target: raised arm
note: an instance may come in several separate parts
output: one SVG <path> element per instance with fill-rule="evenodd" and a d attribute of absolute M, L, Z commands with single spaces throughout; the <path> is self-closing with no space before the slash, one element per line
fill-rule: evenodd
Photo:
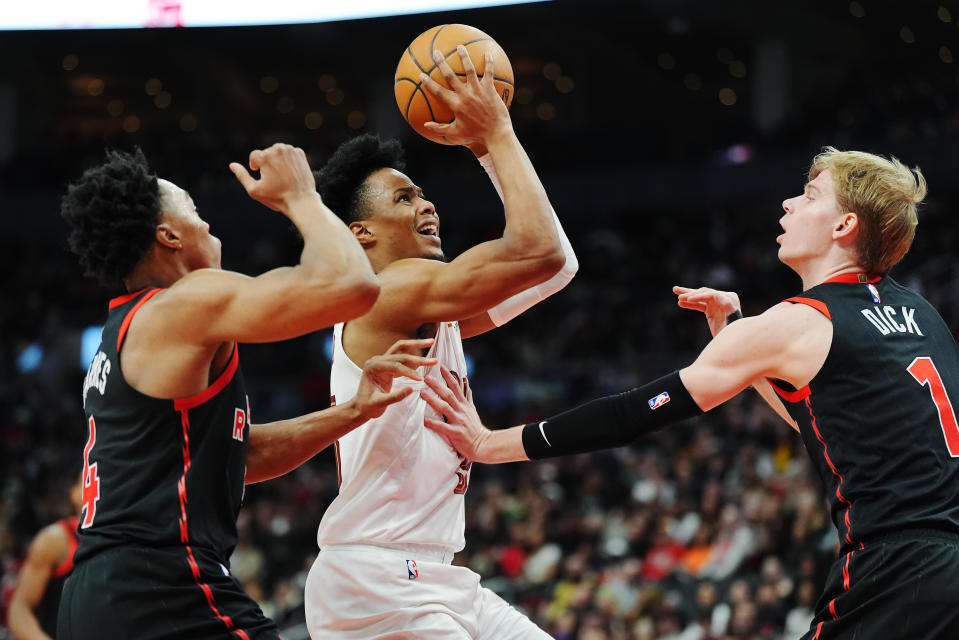
<path fill-rule="evenodd" d="M 228 342 L 269 342 L 291 338 L 362 315 L 373 305 L 378 293 L 378 284 L 367 259 L 347 228 L 323 203 L 316 191 L 313 177 L 303 151 L 285 144 L 276 144 L 266 150 L 250 153 L 250 168 L 260 170 L 261 178 L 255 179 L 238 163 L 231 164 L 231 169 L 252 198 L 286 215 L 302 235 L 304 244 L 298 265 L 275 269 L 256 277 L 223 270 L 207 269 L 197 270 L 182 278 L 156 299 L 152 312 L 160 323 L 186 327 L 192 340 L 205 344 Z"/>
<path fill-rule="evenodd" d="M 424 75 L 421 79 L 432 94 L 449 105 L 456 118 L 449 124 L 427 123 L 429 127 L 456 143 L 467 144 L 478 140 L 488 151 L 501 182 L 504 200 L 505 226 L 502 237 L 475 246 L 447 264 L 428 260 L 399 260 L 380 272 L 384 297 L 382 311 L 385 315 L 402 317 L 404 322 L 417 326 L 425 322 L 466 319 L 486 311 L 514 294 L 546 280 L 560 270 L 565 262 L 546 193 L 526 153 L 513 131 L 508 111 L 493 86 L 493 60 L 487 55 L 484 77 L 479 80 L 464 48 L 460 52 L 466 73 L 466 82 L 459 81 L 441 55 L 437 62 L 452 90 L 444 88 Z"/>
<path fill-rule="evenodd" d="M 598 399 L 536 423 L 495 431 L 485 428 L 457 386 L 426 379 L 433 393 L 424 392 L 423 396 L 434 409 L 446 418 L 445 422 L 426 419 L 425 424 L 447 438 L 464 457 L 478 462 L 497 463 L 585 452 L 626 445 L 645 434 L 709 410 L 736 395 L 759 377 L 776 377 L 799 387 L 805 386 L 817 373 L 826 359 L 831 341 L 832 325 L 825 317 L 809 307 L 781 303 L 761 315 L 735 322 L 716 336 L 690 366 L 641 387 L 619 394 Z"/>

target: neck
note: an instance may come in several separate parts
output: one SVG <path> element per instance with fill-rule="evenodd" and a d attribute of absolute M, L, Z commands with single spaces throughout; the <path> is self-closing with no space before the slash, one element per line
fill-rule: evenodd
<path fill-rule="evenodd" d="M 843 274 L 853 273 L 851 274 L 865 273 L 866 270 L 852 261 L 848 261 L 830 265 L 816 265 L 801 271 L 797 270 L 802 279 L 803 285 L 803 289 L 807 290 L 826 281 Z"/>
<path fill-rule="evenodd" d="M 187 274 L 189 270 L 183 265 L 179 263 L 164 262 L 153 259 L 147 259 L 140 262 L 123 281 L 128 292 L 133 292 L 148 288 L 167 288 Z"/>

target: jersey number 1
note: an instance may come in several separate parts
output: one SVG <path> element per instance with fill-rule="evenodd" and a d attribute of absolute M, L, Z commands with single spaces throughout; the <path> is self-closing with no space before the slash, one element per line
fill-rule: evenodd
<path fill-rule="evenodd" d="M 933 401 L 936 406 L 948 450 L 952 457 L 959 457 L 959 426 L 954 409 L 945 388 L 939 373 L 930 357 L 917 357 L 907 369 L 917 382 L 924 386 L 928 384 Z"/>
<path fill-rule="evenodd" d="M 84 448 L 82 500 L 82 509 L 84 513 L 81 528 L 87 528 L 92 525 L 96 514 L 96 504 L 100 497 L 99 484 L 99 477 L 97 471 L 97 462 L 90 464 L 90 454 L 96 442 L 96 428 L 94 419 L 91 415 L 89 419 L 89 436 Z"/>

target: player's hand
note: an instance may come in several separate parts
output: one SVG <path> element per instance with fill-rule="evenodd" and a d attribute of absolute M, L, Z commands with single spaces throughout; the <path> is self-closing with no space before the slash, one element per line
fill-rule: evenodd
<path fill-rule="evenodd" d="M 481 448 L 492 433 L 482 424 L 472 400 L 472 392 L 466 380 L 463 384 L 466 390 L 446 367 L 440 366 L 442 381 L 432 376 L 428 376 L 425 381 L 430 390 L 421 390 L 420 395 L 446 421 L 425 417 L 424 425 L 445 437 L 459 454 L 468 460 L 482 459 Z"/>
<path fill-rule="evenodd" d="M 420 79 L 428 91 L 453 111 L 454 119 L 449 123 L 428 122 L 423 125 L 432 131 L 445 137 L 453 143 L 468 146 L 478 142 L 484 146 L 492 136 L 511 130 L 512 125 L 507 108 L 496 90 L 494 83 L 494 66 L 492 54 L 486 53 L 483 79 L 479 79 L 465 47 L 459 44 L 457 51 L 461 58 L 466 77 L 465 82 L 459 79 L 450 67 L 441 52 L 433 50 L 434 60 L 451 90 L 444 87 L 425 74 L 421 74 Z"/>
<path fill-rule="evenodd" d="M 356 395 L 351 401 L 362 416 L 368 420 L 381 416 L 389 405 L 399 401 L 411 394 L 414 390 L 412 386 L 405 386 L 395 390 L 391 388 L 394 378 L 403 377 L 420 382 L 424 378 L 415 370 L 419 367 L 437 365 L 437 359 L 423 357 L 419 354 L 433 344 L 434 339 L 418 339 L 416 340 L 399 340 L 383 355 L 374 356 L 366 361 Z"/>
<path fill-rule="evenodd" d="M 701 311 L 705 314 L 712 336 L 715 337 L 726 325 L 726 319 L 728 315 L 741 310 L 739 296 L 734 292 L 721 291 L 704 287 L 693 289 L 675 285 L 672 290 L 678 296 L 677 301 L 681 308 Z"/>
<path fill-rule="evenodd" d="M 231 162 L 229 167 L 250 196 L 270 208 L 285 213 L 289 211 L 291 202 L 301 197 L 316 197 L 315 181 L 304 152 L 301 148 L 282 143 L 277 143 L 264 150 L 254 150 L 249 155 L 249 169 L 260 172 L 259 179 L 254 178 L 241 163 Z"/>

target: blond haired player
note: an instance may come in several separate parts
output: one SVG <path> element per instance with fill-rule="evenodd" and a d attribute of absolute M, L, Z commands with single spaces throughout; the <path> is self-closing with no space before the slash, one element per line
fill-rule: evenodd
<path fill-rule="evenodd" d="M 487 57 L 485 78 L 479 81 L 464 48 L 460 50 L 468 77 L 461 83 L 440 56 L 439 64 L 453 92 L 424 79 L 429 90 L 451 106 L 456 120 L 450 125 L 432 125 L 449 139 L 469 145 L 480 158 L 495 180 L 499 176 L 505 207 L 505 229 L 501 238 L 478 244 L 447 264 L 443 259 L 436 208 L 402 170 L 399 144 L 364 135 L 341 146 L 317 176 L 317 188 L 331 208 L 340 212 L 367 255 L 380 281 L 380 297 L 368 314 L 335 327 L 331 389 L 336 403 L 349 399 L 355 391 L 360 370 L 354 364 L 383 351 L 396 339 L 435 336 L 431 353 L 465 385 L 466 367 L 461 340 L 500 325 L 568 283 L 576 269 L 575 258 L 556 221 L 543 187 L 513 130 L 508 113 L 492 84 L 492 59 Z M 479 583 L 479 576 L 466 568 L 450 565 L 454 553 L 464 546 L 464 497 L 469 481 L 470 460 L 461 458 L 445 439 L 422 427 L 428 407 L 416 394 L 387 409 L 383 415 L 340 439 L 337 446 L 341 483 L 339 495 L 326 511 L 318 530 L 319 553 L 306 582 L 306 619 L 311 636 L 318 639 L 478 639 L 549 638 L 531 622 Z"/>
<path fill-rule="evenodd" d="M 955 638 L 959 624 L 959 432 L 955 403 L 959 398 L 959 348 L 939 314 L 927 301 L 886 274 L 909 250 L 917 225 L 916 208 L 926 194 L 925 180 L 894 159 L 828 148 L 814 159 L 803 194 L 784 200 L 778 258 L 801 276 L 805 291 L 756 316 L 727 324 L 726 315 L 739 309 L 735 293 L 676 287 L 680 306 L 705 312 L 715 338 L 691 365 L 635 390 L 600 399 L 535 423 L 501 431 L 487 431 L 455 381 L 427 381 L 439 396 L 425 396 L 450 424 L 428 417 L 425 424 L 450 439 L 462 454 L 475 461 L 492 463 L 547 457 L 623 445 L 648 432 L 715 407 L 754 384 L 800 434 L 826 485 L 841 546 L 805 640 L 884 638 L 906 640 Z"/>

